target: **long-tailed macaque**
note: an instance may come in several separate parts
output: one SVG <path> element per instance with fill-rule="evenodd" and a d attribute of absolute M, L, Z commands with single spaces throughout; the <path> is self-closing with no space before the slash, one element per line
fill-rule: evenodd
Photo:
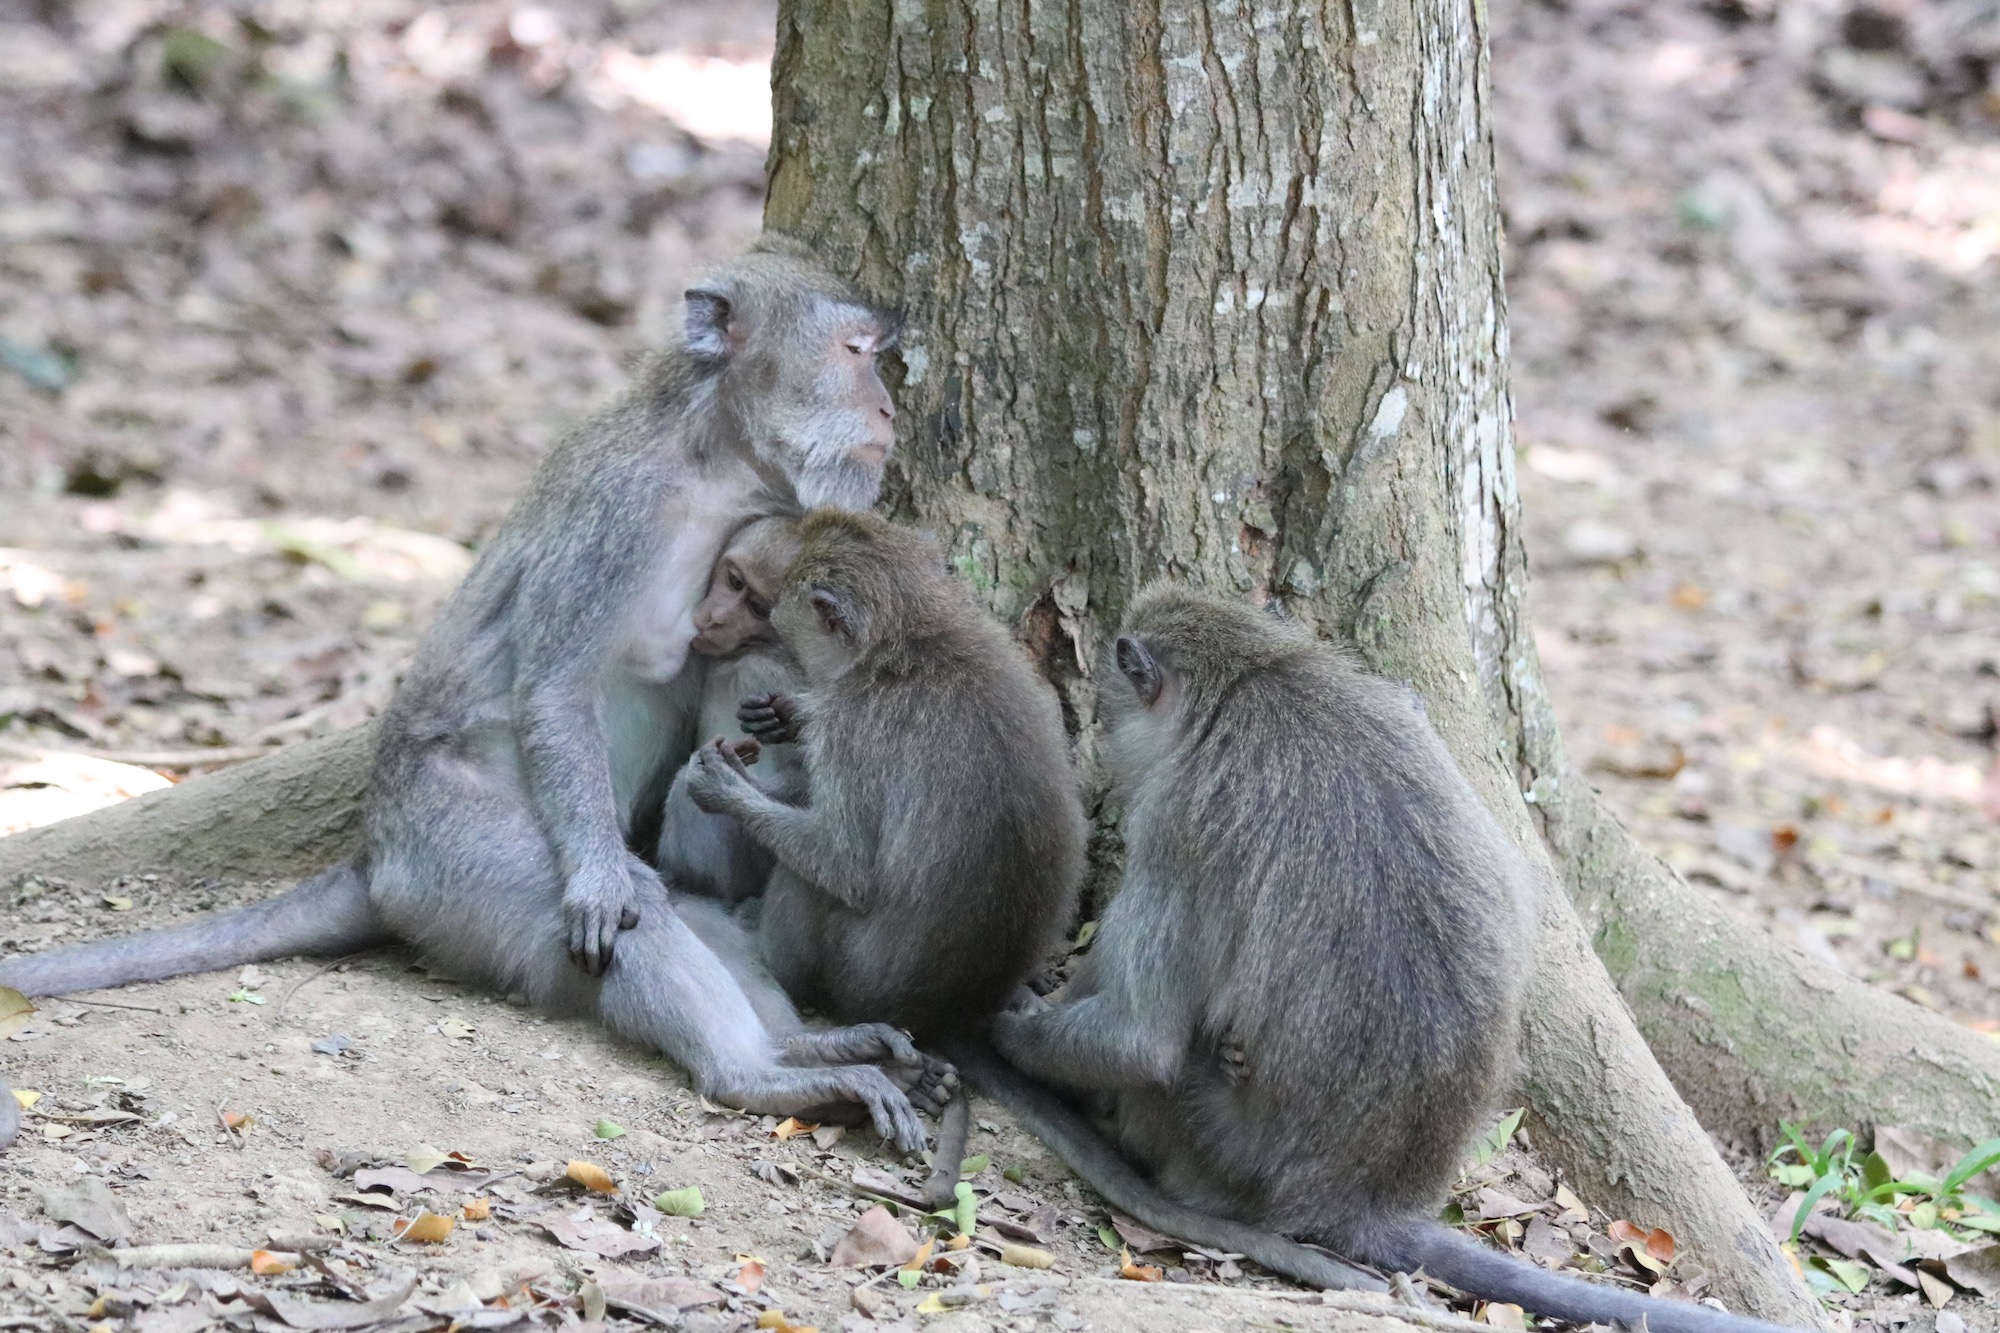
<path fill-rule="evenodd" d="M 624 399 L 561 441 L 437 620 L 381 721 L 360 854 L 274 900 L 162 932 L 0 962 L 0 982 L 34 995 L 91 989 L 301 953 L 341 954 L 395 938 L 415 945 L 434 965 L 564 1014 L 587 1013 L 679 1062 L 706 1096 L 750 1110 L 785 1113 L 835 1100 L 864 1103 L 881 1132 L 907 1147 L 922 1143 L 921 1127 L 901 1089 L 925 1069 L 909 1042 L 882 1026 L 807 1045 L 876 1064 L 802 1065 L 814 1052 L 778 1046 L 722 960 L 671 909 L 657 873 L 626 846 L 637 814 L 657 806 L 689 748 L 696 681 L 682 677 L 697 605 L 727 536 L 758 513 L 874 503 L 893 438 L 893 408 L 875 361 L 893 337 L 893 322 L 797 247 L 771 238 L 687 291 L 685 341 L 653 358 Z"/>
<path fill-rule="evenodd" d="M 1085 831 L 1080 798 L 1056 699 L 1009 634 L 950 572 L 933 541 L 868 515 L 822 510 L 808 515 L 771 621 L 805 677 L 797 697 L 762 701 L 801 747 L 809 802 L 789 805 L 757 788 L 726 741 L 703 746 L 691 762 L 687 791 L 701 809 L 734 816 L 777 860 L 763 899 L 752 905 L 760 955 L 791 997 L 842 1020 L 890 1022 L 924 1036 L 966 1030 L 993 1012 L 1043 956 L 1068 920 L 1083 869 Z"/>
<path fill-rule="evenodd" d="M 1351 1260 L 1431 1276 L 1478 1296 L 1575 1322 L 1645 1323 L 1659 1333 L 1741 1333 L 1775 1326 L 1545 1272 L 1435 1222 L 1467 1143 L 1509 1077 L 1533 940 L 1536 877 L 1401 688 L 1371 675 L 1300 627 L 1232 601 L 1161 588 L 1136 600 L 1102 675 L 1108 762 L 1124 801 L 1125 877 L 1064 1000 L 1052 1007 L 1023 996 L 992 1028 L 998 1052 L 1030 1077 L 1100 1098 L 1113 1151 L 1060 1103 L 990 1064 L 960 1056 L 961 1067 L 1048 1134 L 1080 1174 L 1148 1221 L 1148 1194 L 1170 1208 L 1155 1225 L 1177 1229 L 1191 1211 L 1236 1226 L 1316 1241 Z M 1295 1251 L 1245 1248 L 1258 1261 L 1324 1283 L 1342 1275 L 1298 1270 Z"/>

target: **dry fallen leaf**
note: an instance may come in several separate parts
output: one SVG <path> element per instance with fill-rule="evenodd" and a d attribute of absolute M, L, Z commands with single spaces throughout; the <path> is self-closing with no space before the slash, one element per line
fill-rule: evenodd
<path fill-rule="evenodd" d="M 20 991 L 0 986 L 0 1040 L 9 1037 L 26 1025 L 36 1011 L 33 1006 Z"/>
<path fill-rule="evenodd" d="M 1657 1228 L 1648 1231 L 1621 1219 L 1612 1222 L 1606 1230 L 1611 1238 L 1623 1244 L 1630 1244 L 1640 1248 L 1663 1264 L 1671 1264 L 1675 1256 L 1676 1246 L 1673 1237 L 1663 1229 Z"/>
<path fill-rule="evenodd" d="M 362 1303 L 313 1301 L 278 1291 L 244 1290 L 243 1299 L 256 1308 L 272 1314 L 294 1329 L 318 1331 L 360 1329 L 386 1322 L 394 1316 L 415 1288 L 417 1279 L 412 1275 L 380 1295 Z"/>
<path fill-rule="evenodd" d="M 876 1206 L 861 1215 L 847 1234 L 836 1244 L 830 1258 L 833 1267 L 867 1267 L 905 1264 L 919 1251 L 918 1241 L 884 1207 Z"/>
<path fill-rule="evenodd" d="M 921 1272 L 930 1259 L 935 1249 L 935 1238 L 924 1240 L 913 1256 L 902 1265 L 902 1271 L 914 1273 Z"/>
<path fill-rule="evenodd" d="M 788 1117 L 774 1128 L 773 1134 L 776 1139 L 782 1141 L 799 1134 L 810 1134 L 819 1128 L 818 1124 L 802 1122 L 794 1117 Z"/>
<path fill-rule="evenodd" d="M 491 1204 L 485 1197 L 465 1201 L 461 1208 L 461 1218 L 468 1222 L 476 1222 L 488 1220 L 491 1216 Z"/>
<path fill-rule="evenodd" d="M 448 1160 L 447 1154 L 431 1145 L 419 1143 L 405 1158 L 404 1165 L 411 1171 L 419 1175 L 425 1174 Z"/>
<path fill-rule="evenodd" d="M 292 1271 L 297 1265 L 279 1256 L 271 1251 L 259 1249 L 252 1251 L 250 1265 L 252 1273 L 261 1276 L 276 1276 Z"/>
<path fill-rule="evenodd" d="M 247 1113 L 224 1109 L 218 1113 L 219 1121 L 224 1128 L 232 1132 L 237 1132 L 249 1127 L 254 1123 L 254 1118 Z"/>
<path fill-rule="evenodd" d="M 616 1259 L 630 1254 L 649 1253 L 658 1250 L 660 1243 L 658 1239 L 639 1234 L 609 1221 L 596 1218 L 588 1205 L 573 1214 L 551 1213 L 535 1218 L 536 1223 L 545 1229 L 563 1246 L 608 1259 Z"/>
<path fill-rule="evenodd" d="M 570 1180 L 596 1193 L 613 1194 L 618 1193 L 618 1186 L 604 1169 L 592 1162 L 581 1160 L 573 1160 L 568 1163 L 564 1174 Z"/>
<path fill-rule="evenodd" d="M 746 1293 L 755 1292 L 762 1284 L 766 1270 L 762 1261 L 747 1255 L 737 1256 L 741 1262 L 735 1280 L 737 1285 Z"/>
<path fill-rule="evenodd" d="M 424 1210 L 414 1219 L 398 1219 L 392 1223 L 392 1228 L 398 1239 L 429 1243 L 440 1243 L 448 1238 L 456 1224 L 452 1218 Z"/>
<path fill-rule="evenodd" d="M 1507 1303 L 1489 1302 L 1481 1310 L 1478 1317 L 1480 1321 L 1492 1326 L 1522 1333 L 1525 1329 L 1525 1312 L 1521 1306 Z"/>
<path fill-rule="evenodd" d="M 1129 1249 L 1121 1249 L 1121 1264 L 1119 1276 L 1124 1279 L 1145 1282 L 1163 1282 L 1165 1277 L 1163 1269 L 1147 1265 L 1143 1265 L 1133 1262 Z"/>
<path fill-rule="evenodd" d="M 791 1324 L 781 1310 L 772 1309 L 763 1311 L 758 1315 L 756 1327 L 762 1330 L 773 1330 L 777 1333 L 818 1333 L 817 1326 L 801 1326 Z"/>
<path fill-rule="evenodd" d="M 42 1097 L 42 1093 L 35 1090 L 17 1088 L 12 1090 L 12 1094 L 22 1110 L 32 1110 Z"/>
<path fill-rule="evenodd" d="M 43 1209 L 56 1222 L 70 1223 L 111 1246 L 129 1242 L 134 1228 L 124 1205 L 103 1180 L 91 1176 L 68 1189 L 51 1191 L 43 1197 Z"/>
<path fill-rule="evenodd" d="M 1529 1216 L 1537 1211 L 1537 1206 L 1490 1187 L 1480 1189 L 1477 1194 L 1479 1220 L 1486 1221 L 1507 1218 L 1519 1218 Z"/>
<path fill-rule="evenodd" d="M 665 1311 L 692 1309 L 700 1306 L 721 1303 L 727 1299 L 724 1293 L 712 1285 L 683 1277 L 646 1278 L 635 1275 L 610 1273 L 600 1270 L 598 1281 L 608 1304 L 614 1308 L 636 1308 L 649 1311 Z"/>
<path fill-rule="evenodd" d="M 1052 1269 L 1056 1260 L 1053 1254 L 1045 1250 L 1012 1242 L 1002 1242 L 999 1257 L 1003 1264 L 1032 1269 Z"/>
<path fill-rule="evenodd" d="M 1111 1215 L 1111 1224 L 1116 1233 L 1133 1251 L 1143 1253 L 1182 1249 L 1181 1244 L 1168 1235 L 1156 1231 L 1113 1211 Z"/>
<path fill-rule="evenodd" d="M 1676 1247 L 1672 1236 L 1662 1229 L 1645 1230 L 1623 1219 L 1618 1219 L 1609 1224 L 1606 1231 L 1633 1264 L 1657 1276 L 1663 1274 L 1673 1260 Z"/>

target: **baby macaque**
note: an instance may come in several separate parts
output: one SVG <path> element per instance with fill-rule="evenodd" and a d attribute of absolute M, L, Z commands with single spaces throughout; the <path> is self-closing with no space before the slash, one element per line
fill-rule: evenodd
<path fill-rule="evenodd" d="M 798 746 L 761 746 L 742 731 L 736 714 L 743 699 L 797 688 L 799 670 L 769 622 L 784 574 L 800 549 L 796 520 L 782 515 L 752 520 L 731 538 L 716 565 L 708 591 L 694 611 L 693 663 L 703 672 L 696 735 L 699 739 L 726 738 L 738 756 L 754 763 L 749 778 L 765 795 L 788 804 L 802 804 L 807 790 Z M 656 860 L 669 888 L 733 903 L 762 892 L 776 860 L 733 816 L 700 811 L 687 794 L 690 767 L 684 767 L 674 780 L 665 803 Z"/>

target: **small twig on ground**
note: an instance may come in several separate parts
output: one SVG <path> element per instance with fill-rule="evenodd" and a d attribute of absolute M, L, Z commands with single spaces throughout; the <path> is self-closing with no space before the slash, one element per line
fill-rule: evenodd
<path fill-rule="evenodd" d="M 256 1250 L 217 1244 L 188 1243 L 144 1246 L 106 1252 L 123 1268 L 167 1268 L 246 1269 L 252 1266 Z M 296 1252 L 273 1250 L 268 1252 L 277 1262 L 294 1265 L 301 1263 L 301 1256 Z"/>
<path fill-rule="evenodd" d="M 85 999 L 74 996 L 63 996 L 63 1002 L 95 1007 L 146 1012 L 166 1017 L 167 1011 L 159 1007 L 130 1003 Z"/>
<path fill-rule="evenodd" d="M 303 987 L 327 973 L 343 965 L 372 953 L 373 949 L 359 951 L 331 960 L 300 980 L 289 990 L 272 1016 L 273 1024 L 282 1020 L 291 1001 Z"/>

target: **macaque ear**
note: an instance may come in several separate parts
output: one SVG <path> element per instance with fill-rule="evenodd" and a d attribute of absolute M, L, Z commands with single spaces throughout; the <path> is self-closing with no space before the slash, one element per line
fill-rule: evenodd
<path fill-rule="evenodd" d="M 1122 635 L 1116 642 L 1115 649 L 1118 667 L 1128 680 L 1142 705 L 1150 707 L 1159 699 L 1164 682 L 1160 668 L 1151 653 L 1137 639 Z"/>
<path fill-rule="evenodd" d="M 859 627 L 853 610 L 841 596 L 824 588 L 815 588 L 810 595 L 810 600 L 824 632 L 841 640 L 845 645 L 852 647 L 857 640 Z"/>
<path fill-rule="evenodd" d="M 741 326 L 732 327 L 734 308 L 730 298 L 721 291 L 705 288 L 691 288 L 684 293 L 686 305 L 685 328 L 687 346 L 696 356 L 715 361 L 727 360 L 741 346 Z"/>

